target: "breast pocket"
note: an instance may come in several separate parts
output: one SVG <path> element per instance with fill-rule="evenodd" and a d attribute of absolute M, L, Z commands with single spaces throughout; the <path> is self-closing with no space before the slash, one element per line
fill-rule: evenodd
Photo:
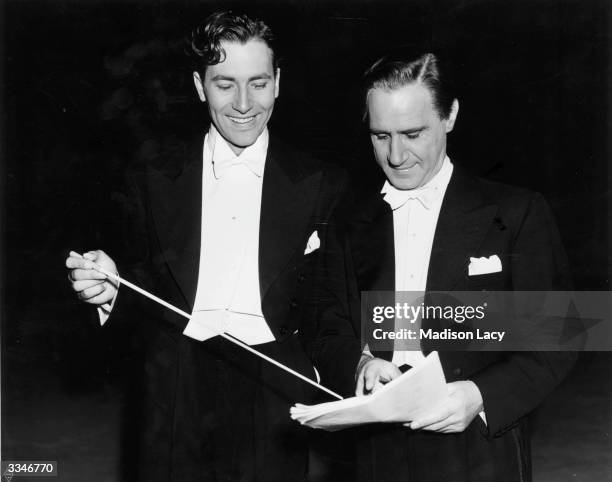
<path fill-rule="evenodd" d="M 495 291 L 504 290 L 508 290 L 512 289 L 509 277 L 505 272 L 496 272 L 492 273 L 468 276 L 468 282 L 469 290 L 473 291 L 490 290 Z"/>

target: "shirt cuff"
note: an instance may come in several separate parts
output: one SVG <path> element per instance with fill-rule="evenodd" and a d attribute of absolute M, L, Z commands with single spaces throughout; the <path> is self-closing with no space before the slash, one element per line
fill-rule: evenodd
<path fill-rule="evenodd" d="M 110 316 L 111 312 L 113 308 L 118 295 L 118 289 L 110 303 L 106 303 L 96 308 L 97 309 L 100 325 L 103 326 L 106 322 Z"/>
<path fill-rule="evenodd" d="M 487 426 L 489 425 L 487 423 L 485 411 L 483 410 L 478 414 L 484 423 L 486 427 Z"/>

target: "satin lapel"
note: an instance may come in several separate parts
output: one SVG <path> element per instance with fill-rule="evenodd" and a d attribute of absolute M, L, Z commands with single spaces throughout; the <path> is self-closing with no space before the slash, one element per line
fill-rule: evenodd
<path fill-rule="evenodd" d="M 476 181 L 455 167 L 455 169 L 444 198 L 436 228 L 428 271 L 427 291 L 447 291 L 455 289 L 467 289 L 468 270 L 469 258 L 475 255 L 486 233 L 492 224 L 495 215 L 498 209 L 497 205 L 486 203 L 482 196 Z"/>
<path fill-rule="evenodd" d="M 315 208 L 321 179 L 321 171 L 305 176 L 300 172 L 299 159 L 293 157 L 290 150 L 280 148 L 271 137 L 266 161 L 262 191 L 259 243 L 259 260 L 260 288 L 262 300 L 272 283 L 288 263 L 293 255 L 298 251 L 302 254 L 306 247 L 307 236 L 311 234 L 306 232 Z"/>
<path fill-rule="evenodd" d="M 187 306 L 192 309 L 195 298 L 199 268 L 201 228 L 202 180 L 202 138 L 190 145 L 185 155 L 190 157 L 184 168 L 178 172 L 152 172 L 150 178 L 152 215 L 162 255 L 182 293 Z"/>

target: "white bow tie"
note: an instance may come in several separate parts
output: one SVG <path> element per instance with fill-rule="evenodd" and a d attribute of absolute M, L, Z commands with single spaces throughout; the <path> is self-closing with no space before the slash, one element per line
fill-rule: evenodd
<path fill-rule="evenodd" d="M 254 174 L 260 178 L 263 174 L 263 165 L 254 160 L 252 157 L 246 156 L 237 156 L 239 157 L 227 158 L 213 161 L 213 168 L 214 174 L 217 179 L 221 178 L 227 170 L 234 166 L 243 165 L 249 169 Z"/>
<path fill-rule="evenodd" d="M 417 199 L 426 209 L 430 209 L 432 205 L 438 198 L 440 194 L 439 188 L 436 186 L 427 186 L 420 188 L 408 190 L 399 190 L 389 184 L 386 184 L 384 190 L 384 199 L 390 206 L 393 211 L 401 207 L 411 199 Z"/>

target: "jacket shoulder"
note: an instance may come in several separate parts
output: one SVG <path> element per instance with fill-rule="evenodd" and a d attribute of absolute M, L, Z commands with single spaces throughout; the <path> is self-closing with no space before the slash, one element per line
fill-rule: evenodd
<path fill-rule="evenodd" d="M 540 207 L 548 210 L 548 204 L 543 195 L 536 191 L 522 187 L 491 180 L 481 177 L 475 176 L 467 172 L 464 168 L 455 166 L 453 177 L 456 177 L 455 185 L 459 186 L 458 191 L 463 195 L 467 195 L 469 191 L 473 191 L 468 195 L 480 200 L 481 203 L 498 205 L 502 212 L 511 213 L 523 213 L 533 207 Z"/>
<path fill-rule="evenodd" d="M 534 200 L 543 197 L 539 192 L 518 186 L 490 180 L 484 178 L 476 177 L 475 181 L 479 187 L 483 195 L 486 199 L 499 204 L 530 203 Z"/>
<path fill-rule="evenodd" d="M 306 152 L 291 145 L 276 137 L 271 136 L 268 151 L 268 155 L 273 157 L 292 177 L 301 178 L 321 173 L 323 176 L 336 180 L 334 181 L 344 183 L 348 177 L 346 170 L 340 166 L 324 161 Z"/>

